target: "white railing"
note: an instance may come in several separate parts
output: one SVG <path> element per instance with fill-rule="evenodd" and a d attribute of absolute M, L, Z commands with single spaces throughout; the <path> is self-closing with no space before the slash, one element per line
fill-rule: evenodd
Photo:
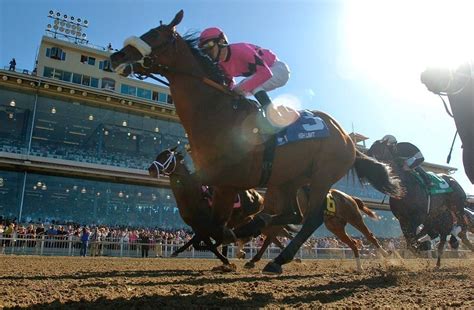
<path fill-rule="evenodd" d="M 9 255 L 32 255 L 55 256 L 80 256 L 82 243 L 79 239 L 68 236 L 63 237 L 45 236 L 38 238 L 28 238 L 27 236 L 20 238 L 15 236 L 9 238 L 5 236 L 0 239 L 0 254 Z M 136 242 L 125 242 L 117 237 L 116 239 L 99 241 L 89 241 L 87 247 L 86 256 L 131 257 L 142 257 L 142 250 L 148 246 L 148 257 L 170 257 L 171 254 L 185 243 L 165 240 L 157 243 L 153 243 L 144 244 Z M 314 248 L 304 247 L 296 254 L 295 258 L 306 259 L 348 259 L 354 257 L 352 250 L 349 248 Z M 192 246 L 178 255 L 181 258 L 214 258 L 214 254 L 208 251 L 197 251 Z M 443 257 L 450 258 L 465 257 L 469 251 L 465 250 L 446 250 Z M 270 246 L 261 258 L 266 259 L 272 259 L 279 255 L 281 251 L 278 247 Z M 246 258 L 252 258 L 258 251 L 259 247 L 249 244 L 244 247 L 246 254 Z M 360 251 L 362 258 L 374 258 L 375 254 L 373 249 L 364 249 Z M 231 245 L 228 248 L 228 258 L 236 258 L 237 250 L 237 246 Z M 402 257 L 408 258 L 413 257 L 407 250 L 398 250 Z M 436 257 L 436 250 L 432 250 L 431 253 L 427 252 L 427 257 Z"/>

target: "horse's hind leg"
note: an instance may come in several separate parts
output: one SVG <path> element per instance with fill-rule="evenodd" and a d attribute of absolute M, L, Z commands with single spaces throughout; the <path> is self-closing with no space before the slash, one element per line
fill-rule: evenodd
<path fill-rule="evenodd" d="M 262 245 L 255 256 L 248 262 L 243 266 L 248 269 L 255 267 L 255 263 L 259 261 L 268 247 L 276 238 L 274 235 L 267 235 Z"/>
<path fill-rule="evenodd" d="M 195 234 L 187 243 L 178 249 L 169 256 L 172 257 L 177 257 L 179 253 L 183 252 L 185 250 L 191 246 L 194 242 L 199 242 L 199 239 Z"/>
<path fill-rule="evenodd" d="M 325 217 L 325 224 L 328 230 L 338 237 L 341 241 L 348 245 L 353 251 L 356 262 L 357 271 L 361 273 L 363 269 L 361 263 L 358 249 L 356 244 L 353 239 L 348 236 L 345 230 L 346 222 L 341 219 L 334 217 Z"/>
<path fill-rule="evenodd" d="M 376 248 L 378 253 L 384 257 L 388 257 L 389 253 L 383 249 L 383 248 L 378 241 L 372 232 L 371 232 L 363 221 L 363 220 L 359 213 L 359 217 L 352 218 L 349 222 L 350 224 L 358 230 L 366 237 L 369 242 L 373 244 Z"/>
<path fill-rule="evenodd" d="M 458 237 L 460 237 L 464 245 L 472 251 L 474 252 L 474 247 L 473 245 L 467 237 L 467 229 L 463 229 L 458 235 Z"/>

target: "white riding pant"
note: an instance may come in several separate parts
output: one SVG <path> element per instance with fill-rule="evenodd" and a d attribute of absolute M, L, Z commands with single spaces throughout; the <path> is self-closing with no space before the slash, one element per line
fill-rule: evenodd
<path fill-rule="evenodd" d="M 285 85 L 288 81 L 290 76 L 290 71 L 288 66 L 284 62 L 277 60 L 270 68 L 273 76 L 268 80 L 258 87 L 254 89 L 251 93 L 254 94 L 258 92 L 263 90 L 268 92 L 275 89 Z M 247 80 L 253 76 L 251 76 L 242 80 L 239 84 L 243 83 Z"/>

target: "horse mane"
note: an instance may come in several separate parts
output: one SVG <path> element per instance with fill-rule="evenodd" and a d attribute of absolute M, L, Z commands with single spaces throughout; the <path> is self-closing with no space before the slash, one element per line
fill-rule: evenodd
<path fill-rule="evenodd" d="M 182 38 L 186 43 L 195 59 L 196 59 L 203 69 L 208 77 L 215 82 L 224 85 L 227 80 L 225 75 L 216 62 L 215 62 L 210 58 L 206 55 L 202 53 L 198 46 L 199 38 L 195 32 L 185 34 Z"/>

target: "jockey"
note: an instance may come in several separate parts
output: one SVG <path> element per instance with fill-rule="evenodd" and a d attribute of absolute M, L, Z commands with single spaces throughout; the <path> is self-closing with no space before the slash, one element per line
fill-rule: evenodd
<path fill-rule="evenodd" d="M 271 51 L 249 43 L 237 43 L 229 44 L 226 36 L 220 28 L 213 27 L 205 29 L 200 35 L 199 42 L 199 48 L 213 60 L 217 62 L 228 79 L 228 85 L 230 89 L 243 96 L 247 96 L 253 94 L 264 109 L 268 105 L 272 102 L 267 93 L 267 92 L 287 84 L 290 74 L 288 66 L 283 62 L 279 60 L 275 54 Z M 246 77 L 236 85 L 234 83 L 234 77 Z"/>
<path fill-rule="evenodd" d="M 393 135 L 385 135 L 380 141 L 390 147 L 395 151 L 394 154 L 399 158 L 403 159 L 403 166 L 404 170 L 413 170 L 417 172 L 423 180 L 426 186 L 431 187 L 434 185 L 432 182 L 430 177 L 425 170 L 421 168 L 421 164 L 425 161 L 423 155 L 419 149 L 414 145 L 408 142 L 402 142 L 398 143 L 396 139 Z"/>
<path fill-rule="evenodd" d="M 403 159 L 403 166 L 404 170 L 413 170 L 417 172 L 423 180 L 423 181 L 429 188 L 435 185 L 431 182 L 431 178 L 424 169 L 421 168 L 421 163 L 424 163 L 424 158 L 420 150 L 414 145 L 408 142 L 397 142 L 396 138 L 392 135 L 385 135 L 380 141 L 390 147 L 396 156 Z M 464 205 L 460 205 L 453 210 L 455 215 L 457 219 L 457 223 L 453 227 L 453 232 L 454 234 L 457 225 L 463 227 L 465 225 L 464 212 Z"/>

